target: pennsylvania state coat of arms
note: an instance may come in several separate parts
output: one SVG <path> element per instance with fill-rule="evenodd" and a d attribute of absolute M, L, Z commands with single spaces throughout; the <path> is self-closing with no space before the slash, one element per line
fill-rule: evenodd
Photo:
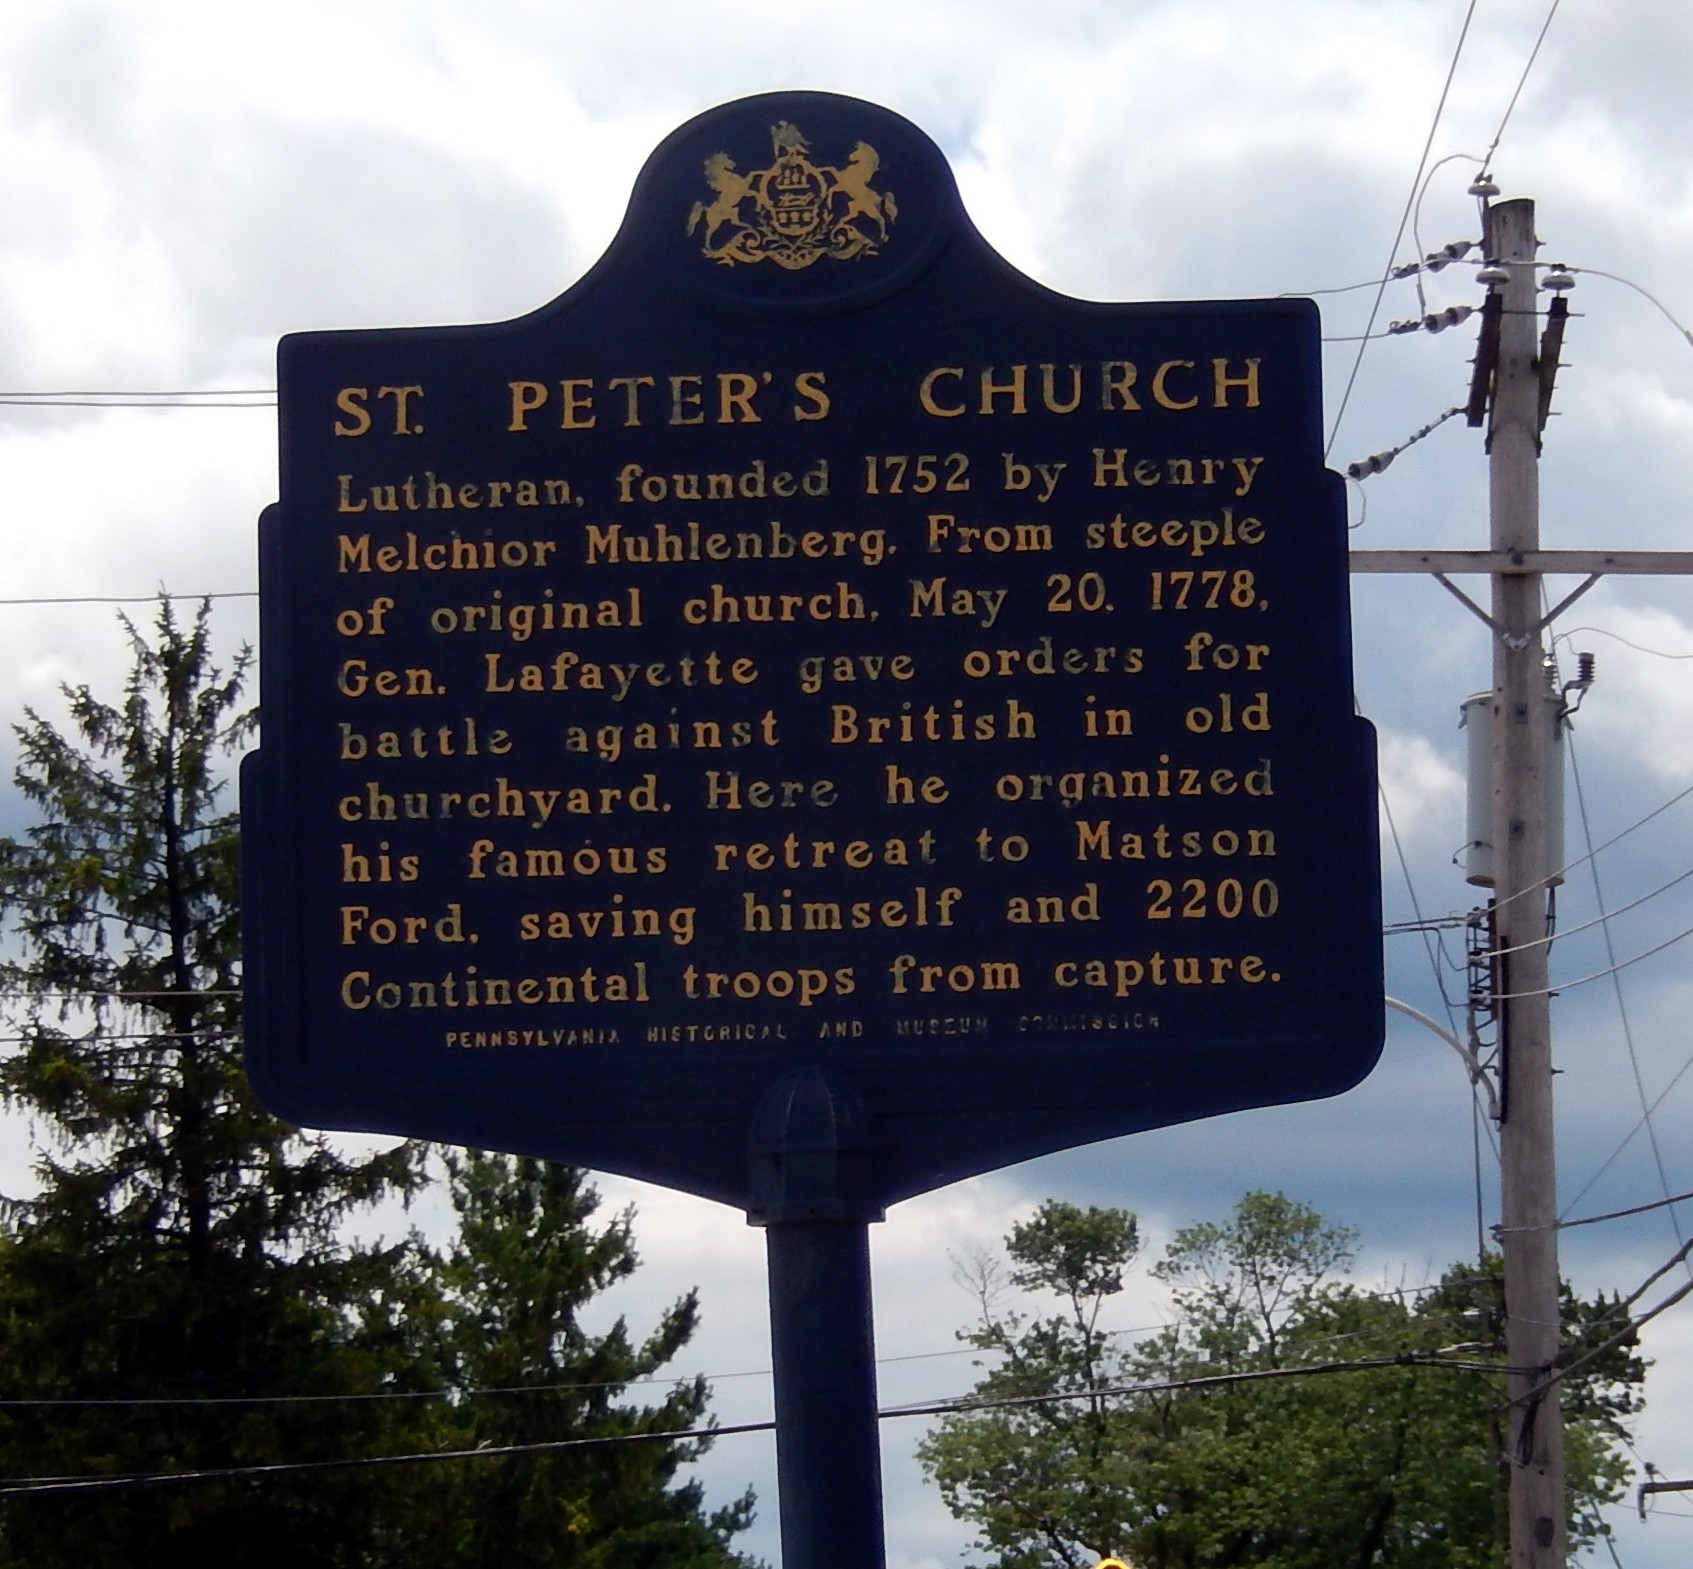
<path fill-rule="evenodd" d="M 743 176 L 727 153 L 720 152 L 704 160 L 705 180 L 715 197 L 695 203 L 686 226 L 690 235 L 703 228 L 703 255 L 725 266 L 769 260 L 788 270 L 803 269 L 825 256 L 839 261 L 878 251 L 898 213 L 893 193 L 873 189 L 871 182 L 881 165 L 877 151 L 861 140 L 854 146 L 843 168 L 813 163 L 808 141 L 792 123 L 783 120 L 772 128 L 773 163 L 767 168 Z"/>

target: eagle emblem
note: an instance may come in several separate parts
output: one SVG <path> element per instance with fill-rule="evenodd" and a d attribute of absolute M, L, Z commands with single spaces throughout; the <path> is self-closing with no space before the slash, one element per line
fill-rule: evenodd
<path fill-rule="evenodd" d="M 871 183 L 880 168 L 880 156 L 868 143 L 857 141 L 842 168 L 814 163 L 806 137 L 791 123 L 783 120 L 771 129 L 773 161 L 768 168 L 742 175 L 728 153 L 719 152 L 704 160 L 705 182 L 714 195 L 712 200 L 695 202 L 686 227 L 689 236 L 703 229 L 702 255 L 725 266 L 769 260 L 785 270 L 800 270 L 826 256 L 838 261 L 878 252 L 898 214 L 893 193 L 874 189 Z"/>

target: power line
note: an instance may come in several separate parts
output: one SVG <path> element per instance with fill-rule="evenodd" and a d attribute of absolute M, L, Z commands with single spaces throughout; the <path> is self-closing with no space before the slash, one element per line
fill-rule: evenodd
<path fill-rule="evenodd" d="M 771 1367 L 719 1372 L 678 1373 L 674 1377 L 556 1383 L 464 1389 L 443 1387 L 424 1390 L 392 1390 L 311 1394 L 217 1396 L 51 1397 L 0 1398 L 0 1409 L 76 1409 L 171 1408 L 245 1406 L 282 1406 L 304 1404 L 364 1404 L 394 1401 L 439 1400 L 453 1402 L 490 1397 L 548 1395 L 643 1388 L 670 1388 L 700 1380 L 712 1385 L 728 1380 L 771 1377 Z M 979 1354 L 980 1347 L 962 1346 L 942 1351 L 905 1354 L 876 1358 L 878 1367 Z M 1157 1324 L 1104 1332 L 1112 1336 L 1152 1333 L 1166 1326 Z"/>
<path fill-rule="evenodd" d="M 1391 269 L 1412 213 L 1418 189 L 1451 88 L 1476 7 L 1476 0 L 1470 0 L 1412 183 L 1389 253 L 1387 267 Z M 1367 337 L 1359 346 L 1324 449 L 1325 459 L 1331 452 L 1357 380 L 1368 344 Z M 1366 335 L 1373 331 L 1386 288 L 1385 276 L 1378 289 L 1365 329 Z"/>
<path fill-rule="evenodd" d="M 268 402 L 220 401 L 205 400 L 191 402 L 169 401 L 147 402 L 126 402 L 62 399 L 34 399 L 24 400 L 0 397 L 0 406 L 15 408 L 116 408 L 139 409 L 201 409 L 220 408 L 243 409 L 262 409 L 276 407 L 275 399 Z"/>
<path fill-rule="evenodd" d="M 253 389 L 233 389 L 148 391 L 80 390 L 41 392 L 15 391 L 0 392 L 0 407 L 21 408 L 123 408 L 132 409 L 273 408 L 278 404 L 275 388 Z"/>
<path fill-rule="evenodd" d="M 1463 406 L 1453 406 L 1416 431 L 1399 445 L 1349 465 L 1345 471 L 1348 478 L 1356 482 L 1384 471 L 1397 456 L 1429 436 L 1448 420 L 1467 411 Z"/>
<path fill-rule="evenodd" d="M 1693 331 L 1686 326 L 1654 295 L 1642 286 L 1621 275 L 1591 267 L 1568 267 L 1568 271 L 1599 277 L 1622 284 L 1640 294 L 1658 309 L 1693 347 Z"/>
<path fill-rule="evenodd" d="M 433 1462 L 471 1460 L 622 1446 L 630 1443 L 708 1441 L 717 1437 L 775 1430 L 774 1420 L 721 1427 L 646 1433 L 628 1433 L 461 1450 L 197 1469 L 188 1471 L 141 1473 L 103 1477 L 65 1477 L 23 1478 L 0 1482 L 0 1496 L 78 1492 L 174 1483 L 257 1478 L 276 1475 L 361 1469 Z"/>
<path fill-rule="evenodd" d="M 1671 660 L 1693 660 L 1693 653 L 1673 653 L 1663 650 L 1651 648 L 1633 641 L 1607 629 L 1595 626 L 1580 626 L 1558 634 L 1554 641 L 1571 640 L 1579 634 L 1586 633 L 1608 637 L 1636 651 L 1656 657 Z"/>
<path fill-rule="evenodd" d="M 1623 1138 L 1617 1146 L 1570 1201 L 1570 1207 L 1579 1202 L 1597 1183 L 1623 1153 L 1647 1121 L 1648 1116 L 1657 1109 L 1693 1067 L 1693 1054 L 1692 1053 L 1653 1100 L 1647 1110 L 1647 1116 L 1643 1116 Z"/>
<path fill-rule="evenodd" d="M 1649 1322 L 1693 1294 L 1693 1275 L 1654 1307 L 1625 1320 L 1623 1328 L 1597 1345 L 1589 1348 L 1573 1360 L 1551 1369 L 1521 1398 L 1528 1404 L 1536 1403 L 1547 1391 L 1602 1355 L 1627 1341 Z M 1631 1307 L 1656 1280 L 1687 1259 L 1693 1243 L 1686 1243 L 1624 1302 Z"/>
<path fill-rule="evenodd" d="M 1506 948 L 1484 950 L 1477 956 L 1483 959 L 1495 959 L 1569 938 L 1596 927 L 1605 927 L 1608 954 L 1614 963 L 1615 955 L 1610 946 L 1609 923 L 1618 916 L 1638 908 L 1672 889 L 1693 876 L 1693 867 L 1624 905 L 1613 910 L 1604 910 L 1603 896 L 1595 878 L 1595 891 L 1602 913 L 1591 920 L 1572 927 L 1561 928 L 1553 935 L 1534 939 Z M 1585 800 L 1581 800 L 1584 829 L 1586 825 Z M 1577 769 L 1577 792 L 1580 799 L 1579 769 Z M 1589 860 L 1589 868 L 1596 868 L 1596 862 Z M 1575 758 L 1572 746 L 1572 763 Z"/>
<path fill-rule="evenodd" d="M 1436 173 L 1448 163 L 1455 161 L 1483 162 L 1464 153 L 1452 153 L 1436 161 L 1428 170 L 1418 191 L 1412 215 L 1412 232 L 1414 243 L 1420 252 L 1423 247 L 1420 229 L 1421 206 Z M 1425 269 L 1419 266 L 1412 275 L 1420 309 L 1426 309 L 1421 273 Z M 1448 246 L 1446 254 L 1457 260 L 1471 248 L 1474 242 L 1468 242 L 1455 255 L 1456 247 Z M 1428 263 L 1435 262 L 1436 257 L 1426 257 Z M 1437 265 L 1427 270 L 1439 270 Z"/>
<path fill-rule="evenodd" d="M 45 391 L 0 391 L 0 401 L 76 398 L 100 398 L 118 400 L 172 398 L 190 400 L 234 396 L 275 397 L 278 389 L 272 387 L 256 388 L 186 389 L 156 390 L 76 389 Z"/>
<path fill-rule="evenodd" d="M 1614 941 L 1597 862 L 1590 857 L 1588 867 L 1596 901 L 1601 913 L 1606 954 L 1612 965 L 1613 986 L 1626 1049 L 1662 1193 L 1668 1198 L 1671 1186 L 1648 1101 L 1644 1079 L 1620 976 Z M 1585 841 L 1591 845 L 1591 825 L 1573 732 L 1568 743 L 1578 806 Z M 1685 1241 L 1679 1218 L 1672 1208 L 1671 1217 L 1678 1243 Z"/>
<path fill-rule="evenodd" d="M 720 1437 L 774 1431 L 774 1420 L 694 1429 L 616 1434 L 449 1451 L 430 1451 L 391 1455 L 89 1477 L 16 1478 L 0 1481 L 0 1496 L 84 1492 L 187 1482 L 258 1479 L 269 1476 L 451 1461 L 466 1461 L 660 1442 L 708 1442 Z M 918 1416 L 955 1415 L 1075 1401 L 1216 1388 L 1263 1381 L 1412 1367 L 1429 1367 L 1492 1375 L 1502 1371 L 1497 1364 L 1461 1361 L 1432 1354 L 1406 1353 L 1388 1357 L 1226 1373 L 1025 1396 L 980 1398 L 965 1396 L 926 1404 L 889 1408 L 876 1413 L 879 1421 Z"/>
<path fill-rule="evenodd" d="M 1488 169 L 1503 137 L 1506 127 L 1510 120 L 1554 18 L 1559 8 L 1560 0 L 1553 0 L 1551 5 L 1497 130 L 1485 156 L 1481 161 L 1484 172 Z"/>
<path fill-rule="evenodd" d="M 1612 975 L 1662 951 L 1693 934 L 1692 925 L 1664 941 L 1625 960 L 1612 964 L 1605 968 L 1574 980 L 1562 981 L 1543 988 L 1513 992 L 1487 993 L 1486 1001 L 1495 1002 L 1539 996 L 1550 996 Z M 1522 947 L 1532 947 L 1536 944 L 1526 944 Z"/>
<path fill-rule="evenodd" d="M 1648 824 L 1693 793 L 1693 785 L 1689 785 L 1611 837 L 1548 875 L 1548 883 L 1554 878 L 1565 877 L 1573 869 L 1589 862 Z M 1518 898 L 1541 891 L 1541 887 L 1534 887 L 1495 902 L 1495 909 L 1508 905 Z"/>
<path fill-rule="evenodd" d="M 66 1044 L 83 1045 L 103 1042 L 152 1041 L 171 1039 L 190 1039 L 201 1041 L 240 1039 L 242 1032 L 234 1029 L 206 1028 L 185 1030 L 158 1029 L 129 1032 L 115 1032 L 93 1031 L 80 1035 L 58 1037 Z M 42 1032 L 0 1036 L 0 1044 L 18 1045 L 35 1043 L 42 1039 Z"/>
<path fill-rule="evenodd" d="M 155 603 L 162 597 L 198 600 L 258 598 L 257 590 L 173 595 L 168 596 L 158 593 L 146 595 L 102 596 L 26 597 L 0 599 L 0 606 Z"/>
<path fill-rule="evenodd" d="M 240 988 L 229 988 L 138 990 L 120 990 L 104 991 L 92 988 L 86 991 L 32 991 L 24 990 L 0 991 L 0 1001 L 49 1001 L 72 1000 L 103 1001 L 125 1001 L 139 999 L 230 998 L 243 996 Z"/>
<path fill-rule="evenodd" d="M 1572 1220 L 1561 1220 L 1557 1223 L 1562 1230 L 1638 1215 L 1693 1200 L 1693 1191 L 1619 1210 Z"/>

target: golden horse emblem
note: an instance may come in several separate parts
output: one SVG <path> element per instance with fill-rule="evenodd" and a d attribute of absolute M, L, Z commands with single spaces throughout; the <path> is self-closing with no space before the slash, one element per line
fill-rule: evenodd
<path fill-rule="evenodd" d="M 724 266 L 770 260 L 786 270 L 799 270 L 826 256 L 839 261 L 878 252 L 898 214 L 893 193 L 872 187 L 881 162 L 874 148 L 859 140 L 841 168 L 813 162 L 808 141 L 793 124 L 784 120 L 771 128 L 773 162 L 768 168 L 743 175 L 726 152 L 706 158 L 703 172 L 714 199 L 695 203 L 686 226 L 689 236 L 703 228 L 702 254 Z"/>

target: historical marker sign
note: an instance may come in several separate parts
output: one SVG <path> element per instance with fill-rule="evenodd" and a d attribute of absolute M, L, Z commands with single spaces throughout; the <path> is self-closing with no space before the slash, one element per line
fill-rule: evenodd
<path fill-rule="evenodd" d="M 281 345 L 282 497 L 262 525 L 263 746 L 244 771 L 250 1052 L 255 1082 L 273 1107 L 306 1124 L 395 1131 L 568 1159 L 744 1204 L 748 1126 L 770 1087 L 796 1068 L 820 1067 L 849 1082 L 869 1114 L 881 1203 L 1042 1151 L 1217 1112 L 1337 1092 L 1370 1069 L 1383 1035 L 1372 732 L 1352 714 L 1344 521 L 1339 481 L 1322 468 L 1316 310 L 1306 301 L 1096 305 L 1054 295 L 1008 267 L 969 226 L 941 153 L 910 124 L 870 104 L 826 95 L 779 93 L 713 110 L 674 133 L 649 160 L 616 243 L 586 279 L 533 316 L 491 326 L 298 334 Z"/>

